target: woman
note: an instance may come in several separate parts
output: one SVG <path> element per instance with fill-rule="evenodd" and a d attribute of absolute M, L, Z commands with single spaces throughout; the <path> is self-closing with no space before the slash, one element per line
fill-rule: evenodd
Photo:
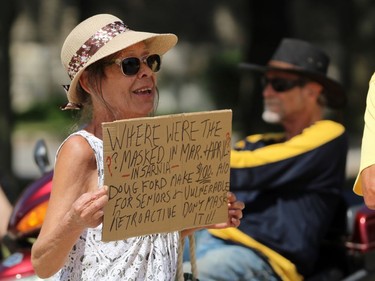
<path fill-rule="evenodd" d="M 365 124 L 362 137 L 361 150 L 360 166 L 358 174 L 354 183 L 354 192 L 358 195 L 363 196 L 364 201 L 368 208 L 375 209 L 375 152 L 373 143 L 375 136 L 374 132 L 375 124 L 374 112 L 375 112 L 374 102 L 375 98 L 375 73 L 373 73 L 371 78 L 370 78 L 368 91 L 366 101 L 366 107 L 364 117 Z"/>
<path fill-rule="evenodd" d="M 158 97 L 155 72 L 160 69 L 160 57 L 177 43 L 177 37 L 173 34 L 160 34 L 132 31 L 119 18 L 105 14 L 100 14 L 87 19 L 74 28 L 64 42 L 61 55 L 62 61 L 72 81 L 67 91 L 68 103 L 65 108 L 82 109 L 87 119 L 83 129 L 69 136 L 62 144 L 57 152 L 51 197 L 44 224 L 32 250 L 32 262 L 37 274 L 44 279 L 56 273 L 57 280 L 173 280 L 176 274 L 177 252 L 180 236 L 178 232 L 148 235 L 107 243 L 101 242 L 101 225 L 103 214 L 103 208 L 108 201 L 107 189 L 103 184 L 102 122 L 108 122 L 123 119 L 150 116 L 154 112 Z M 236 201 L 234 194 L 228 194 L 228 222 L 212 227 L 219 228 L 239 225 L 244 203 Z M 191 234 L 193 230 L 186 230 L 181 235 Z"/>

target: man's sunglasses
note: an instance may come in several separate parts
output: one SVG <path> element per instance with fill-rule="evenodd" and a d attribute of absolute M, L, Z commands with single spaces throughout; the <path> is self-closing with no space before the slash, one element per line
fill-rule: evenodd
<path fill-rule="evenodd" d="M 272 78 L 262 77 L 262 83 L 263 87 L 266 87 L 269 83 L 275 92 L 284 92 L 292 89 L 297 86 L 300 87 L 304 86 L 307 82 L 307 80 L 305 79 L 297 79 L 291 80 L 280 78 Z"/>
<path fill-rule="evenodd" d="M 126 76 L 131 76 L 136 75 L 139 71 L 142 63 L 146 64 L 153 72 L 156 72 L 160 70 L 161 63 L 161 59 L 159 55 L 157 54 L 153 54 L 141 59 L 136 57 L 121 58 L 115 59 L 115 63 L 121 67 L 122 73 Z"/>

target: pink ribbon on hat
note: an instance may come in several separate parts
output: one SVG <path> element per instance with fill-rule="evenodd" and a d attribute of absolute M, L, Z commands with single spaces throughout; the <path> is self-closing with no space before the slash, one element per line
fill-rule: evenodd
<path fill-rule="evenodd" d="M 85 42 L 76 53 L 72 58 L 68 65 L 68 75 L 72 80 L 77 73 L 100 48 L 111 40 L 118 35 L 123 33 L 130 29 L 121 21 L 116 21 L 105 26 L 100 29 Z"/>

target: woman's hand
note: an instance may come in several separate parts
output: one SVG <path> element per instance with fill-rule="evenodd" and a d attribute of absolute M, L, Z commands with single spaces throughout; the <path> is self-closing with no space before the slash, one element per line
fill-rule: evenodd
<path fill-rule="evenodd" d="M 367 207 L 371 209 L 375 209 L 375 165 L 371 165 L 363 170 L 360 176 L 360 180 L 362 181 L 362 191 L 365 203 Z"/>
<path fill-rule="evenodd" d="M 73 204 L 70 212 L 69 213 L 69 218 L 72 223 L 80 227 L 85 228 L 92 228 L 98 226 L 103 221 L 103 217 L 104 213 L 103 208 L 108 201 L 107 186 L 102 186 L 104 187 L 94 192 L 82 194 Z"/>
<path fill-rule="evenodd" d="M 240 225 L 240 221 L 243 216 L 242 211 L 245 207 L 244 203 L 241 201 L 237 201 L 237 199 L 234 193 L 230 192 L 227 193 L 228 203 L 228 221 L 224 223 L 220 223 L 207 226 L 188 229 L 182 231 L 181 233 L 182 237 L 187 237 L 185 236 L 190 235 L 196 231 L 205 228 L 217 229 L 221 229 L 231 227 L 237 227 Z"/>
<path fill-rule="evenodd" d="M 229 191 L 227 195 L 228 201 L 228 221 L 224 223 L 220 223 L 212 225 L 207 227 L 208 228 L 220 229 L 230 227 L 237 227 L 240 225 L 240 221 L 243 216 L 242 211 L 245 207 L 244 203 L 241 201 L 237 201 L 237 199 L 234 193 L 230 192 Z"/>

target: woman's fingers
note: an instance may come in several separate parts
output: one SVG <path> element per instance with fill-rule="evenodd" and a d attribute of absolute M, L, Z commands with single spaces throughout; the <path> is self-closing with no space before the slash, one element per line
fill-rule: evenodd
<path fill-rule="evenodd" d="M 242 201 L 238 201 L 234 193 L 230 192 L 227 193 L 228 203 L 228 207 L 231 209 L 238 209 L 243 210 L 245 207 L 244 203 Z"/>
<path fill-rule="evenodd" d="M 75 221 L 79 224 L 89 227 L 96 226 L 101 223 L 103 215 L 104 215 L 103 208 L 108 201 L 107 188 L 101 188 L 94 192 L 82 194 L 76 201 L 73 205 L 74 215 Z"/>

